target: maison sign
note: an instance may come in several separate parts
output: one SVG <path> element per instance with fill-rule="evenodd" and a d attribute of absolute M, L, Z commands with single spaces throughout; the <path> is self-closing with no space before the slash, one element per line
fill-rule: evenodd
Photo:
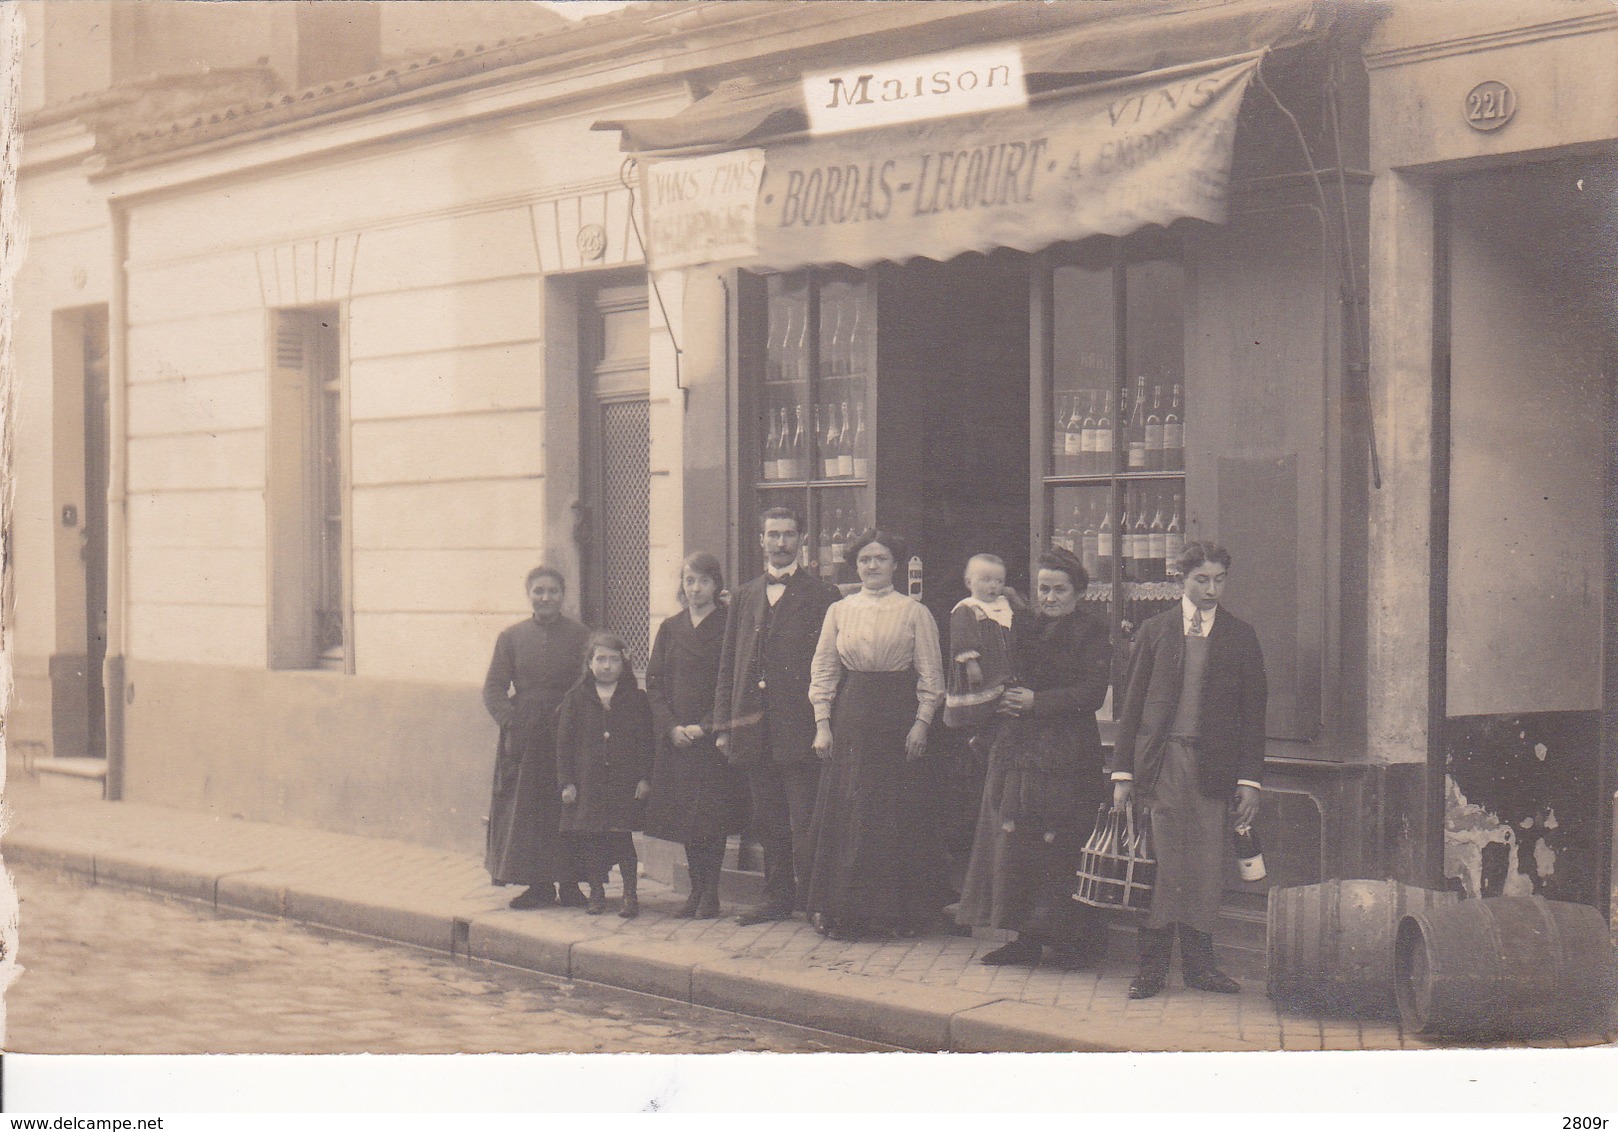
<path fill-rule="evenodd" d="M 961 114 L 1026 106 L 1027 98 L 1020 49 L 1014 45 L 992 47 L 913 58 L 807 76 L 802 79 L 803 96 L 811 133 L 817 135 L 952 116 Z"/>

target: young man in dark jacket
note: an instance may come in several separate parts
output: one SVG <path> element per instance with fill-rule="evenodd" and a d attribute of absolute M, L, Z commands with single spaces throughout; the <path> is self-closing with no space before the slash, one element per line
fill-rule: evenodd
<path fill-rule="evenodd" d="M 1190 542 L 1177 562 L 1185 590 L 1178 606 L 1148 620 L 1139 631 L 1131 664 L 1118 735 L 1108 767 L 1114 784 L 1114 807 L 1124 807 L 1134 794 L 1149 813 L 1157 866 L 1150 917 L 1139 933 L 1139 970 L 1128 991 L 1131 999 L 1151 998 L 1164 989 L 1177 927 L 1185 985 L 1218 993 L 1238 993 L 1241 987 L 1215 966 L 1212 937 L 1234 827 L 1251 826 L 1258 809 L 1264 760 L 1267 687 L 1261 650 L 1254 629 L 1218 604 L 1232 559 L 1226 549 L 1209 542 Z"/>

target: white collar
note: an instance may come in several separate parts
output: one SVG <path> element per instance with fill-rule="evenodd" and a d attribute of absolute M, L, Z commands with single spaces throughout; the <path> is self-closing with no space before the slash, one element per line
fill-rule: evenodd
<path fill-rule="evenodd" d="M 1008 629 L 1012 626 L 1013 612 L 1007 597 L 1003 594 L 993 602 L 984 602 L 972 596 L 962 599 L 954 609 L 965 607 L 979 612 L 982 617 L 992 620 L 1003 627 Z"/>
<path fill-rule="evenodd" d="M 880 601 L 896 593 L 892 584 L 880 590 L 874 591 L 868 589 L 863 586 L 851 596 L 857 596 L 869 601 Z"/>
<path fill-rule="evenodd" d="M 793 565 L 779 572 L 770 567 L 766 566 L 766 584 L 785 584 L 787 580 L 794 576 L 799 566 L 794 561 Z"/>
<path fill-rule="evenodd" d="M 1181 604 L 1182 620 L 1182 633 L 1188 633 L 1198 608 L 1190 599 L 1182 594 Z M 1203 636 L 1210 635 L 1219 608 L 1217 604 L 1213 609 L 1202 611 Z"/>

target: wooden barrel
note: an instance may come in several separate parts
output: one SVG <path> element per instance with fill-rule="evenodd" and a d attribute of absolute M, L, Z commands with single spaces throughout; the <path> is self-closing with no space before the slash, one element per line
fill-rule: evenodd
<path fill-rule="evenodd" d="M 1419 1034 L 1464 1037 L 1502 1037 L 1552 1033 L 1606 1019 L 1615 995 L 1614 950 L 1606 921 L 1594 907 L 1531 896 L 1471 900 L 1410 914 L 1399 925 L 1395 948 L 1395 989 L 1405 1029 Z"/>
<path fill-rule="evenodd" d="M 1406 914 L 1457 901 L 1455 893 L 1430 891 L 1389 880 L 1336 880 L 1314 885 L 1270 889 L 1268 896 L 1267 933 L 1267 989 L 1271 999 L 1335 1013 L 1366 1017 L 1397 1017 L 1394 989 L 1394 941 L 1399 924 Z"/>

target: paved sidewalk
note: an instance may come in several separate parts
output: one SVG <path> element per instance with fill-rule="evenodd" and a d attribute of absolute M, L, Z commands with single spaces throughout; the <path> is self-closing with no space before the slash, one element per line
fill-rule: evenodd
<path fill-rule="evenodd" d="M 852 943 L 823 939 L 801 920 L 741 928 L 731 917 L 712 921 L 677 920 L 667 914 L 684 899 L 653 880 L 641 881 L 642 915 L 631 921 L 564 908 L 515 913 L 504 906 L 515 889 L 491 887 L 478 859 L 400 842 L 228 819 L 137 803 L 107 803 L 59 795 L 14 769 L 6 790 L 11 822 L 0 845 L 3 860 L 61 868 L 118 884 L 363 934 L 922 1051 L 1257 1051 L 1433 1048 L 1392 1021 L 1357 1021 L 1278 1009 L 1264 994 L 1262 978 L 1245 977 L 1242 995 L 1224 996 L 1185 990 L 1174 975 L 1167 992 L 1152 1000 L 1130 1003 L 1125 993 L 1134 964 L 1122 937 L 1098 971 L 984 967 L 976 957 L 995 944 L 952 935 Z M 1603 1045 L 1618 1037 L 1618 1023 L 1607 1030 L 1522 1044 L 1547 1047 Z"/>

